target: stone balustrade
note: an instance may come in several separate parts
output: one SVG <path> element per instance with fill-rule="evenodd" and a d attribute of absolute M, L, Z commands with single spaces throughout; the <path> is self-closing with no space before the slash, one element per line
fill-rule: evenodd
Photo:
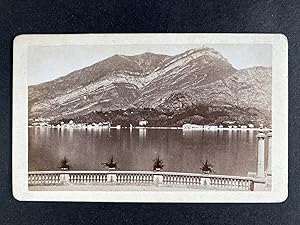
<path fill-rule="evenodd" d="M 151 185 L 177 187 L 184 187 L 208 189 L 231 190 L 251 191 L 255 190 L 255 184 L 258 183 L 260 184 L 265 182 L 252 177 L 229 176 L 223 175 L 187 173 L 165 172 L 145 171 L 33 171 L 28 173 L 28 182 L 30 186 L 37 185 L 57 185 L 80 184 L 95 184 L 112 185 L 116 184 L 131 185 Z"/>

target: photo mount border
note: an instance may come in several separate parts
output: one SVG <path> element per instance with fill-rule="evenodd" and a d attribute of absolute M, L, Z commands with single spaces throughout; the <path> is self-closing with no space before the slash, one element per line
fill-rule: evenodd
<path fill-rule="evenodd" d="M 13 54 L 13 103 L 12 154 L 13 196 L 20 201 L 60 201 L 93 202 L 148 202 L 207 203 L 263 203 L 272 202 L 276 203 L 286 201 L 288 194 L 288 42 L 286 37 L 282 34 L 204 34 L 206 33 L 198 34 L 171 34 L 166 34 L 45 34 L 19 35 L 14 39 Z M 28 46 L 94 45 L 131 45 L 136 43 L 147 44 L 227 44 L 268 44 L 272 45 L 272 131 L 273 138 L 272 171 L 272 191 L 252 192 L 230 191 L 207 191 L 203 190 L 187 191 L 178 191 L 174 192 L 170 191 L 28 191 L 28 78 Z"/>

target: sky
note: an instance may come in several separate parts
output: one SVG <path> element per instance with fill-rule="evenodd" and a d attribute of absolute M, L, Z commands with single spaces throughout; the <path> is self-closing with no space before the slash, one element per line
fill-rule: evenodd
<path fill-rule="evenodd" d="M 200 48 L 204 45 L 152 45 L 116 45 L 112 46 L 104 45 L 88 46 L 84 45 L 68 46 L 31 46 L 29 49 L 29 53 L 28 66 L 29 70 L 28 81 L 29 85 L 37 84 L 52 80 L 65 75 L 76 70 L 86 67 L 109 57 L 115 54 L 128 55 L 132 55 L 141 54 L 147 52 L 170 55 L 173 56 L 194 48 Z M 242 69 L 257 66 L 272 66 L 272 46 L 260 44 L 253 45 L 247 44 L 225 44 L 220 45 L 205 45 L 207 47 L 212 47 L 222 54 L 232 65 L 235 69 Z"/>

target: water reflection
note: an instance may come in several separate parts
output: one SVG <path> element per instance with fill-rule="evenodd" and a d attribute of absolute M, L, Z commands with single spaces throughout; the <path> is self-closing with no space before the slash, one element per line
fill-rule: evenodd
<path fill-rule="evenodd" d="M 165 171 L 194 172 L 200 172 L 201 161 L 209 160 L 214 166 L 215 172 L 219 174 L 238 175 L 244 176 L 250 171 L 255 171 L 256 161 L 256 150 L 255 131 L 236 131 L 228 130 L 220 131 L 192 130 L 144 129 L 71 129 L 29 128 L 29 170 L 56 170 L 59 164 L 59 160 L 65 156 L 71 161 L 70 164 L 74 170 L 103 170 L 101 163 L 113 155 L 121 170 L 152 170 L 152 160 L 158 155 L 165 161 Z"/>

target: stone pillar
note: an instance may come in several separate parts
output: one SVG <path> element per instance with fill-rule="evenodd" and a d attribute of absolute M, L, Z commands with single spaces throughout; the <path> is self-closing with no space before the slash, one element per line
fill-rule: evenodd
<path fill-rule="evenodd" d="M 256 177 L 259 178 L 263 178 L 265 177 L 264 162 L 264 149 L 265 135 L 264 133 L 260 133 L 256 136 L 258 140 L 257 151 L 257 166 Z"/>
<path fill-rule="evenodd" d="M 154 176 L 154 183 L 158 185 L 158 184 L 162 184 L 163 182 L 163 178 L 162 174 L 159 174 L 155 173 Z"/>
<path fill-rule="evenodd" d="M 271 176 L 272 172 L 272 132 L 270 132 L 267 134 L 268 138 L 268 158 L 267 173 L 268 176 Z"/>
<path fill-rule="evenodd" d="M 66 185 L 70 183 L 70 177 L 68 173 L 63 173 L 59 175 L 59 183 L 64 184 L 62 185 Z"/>
<path fill-rule="evenodd" d="M 117 182 L 117 177 L 115 172 L 113 171 L 115 170 L 109 170 L 109 173 L 107 175 L 107 182 L 109 183 L 113 183 Z"/>

